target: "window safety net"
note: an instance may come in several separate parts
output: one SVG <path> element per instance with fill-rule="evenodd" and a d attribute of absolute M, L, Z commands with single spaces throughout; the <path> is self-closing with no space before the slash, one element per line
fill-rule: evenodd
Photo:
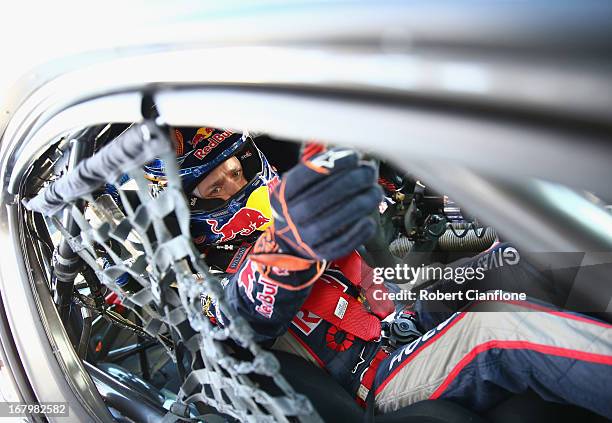
<path fill-rule="evenodd" d="M 162 130 L 151 121 L 133 126 L 116 139 L 25 203 L 27 208 L 48 217 L 73 249 L 95 273 L 103 284 L 118 295 L 123 304 L 138 315 L 147 334 L 160 340 L 180 369 L 183 356 L 189 358 L 177 399 L 164 421 L 203 420 L 208 407 L 196 407 L 205 404 L 220 413 L 245 422 L 322 421 L 307 398 L 294 391 L 282 374 L 276 357 L 256 343 L 250 325 L 227 305 L 221 281 L 211 273 L 192 242 L 189 230 L 189 209 L 182 189 L 172 142 Z M 125 173 L 137 184 L 138 205 L 133 206 L 123 189 L 118 191 L 123 210 L 95 200 L 92 194 L 105 183 L 116 184 Z M 153 195 L 141 167 L 154 158 L 162 158 L 166 164 L 167 186 Z M 222 327 L 213 324 L 203 311 L 203 302 L 212 298 L 227 317 L 226 325 Z M 116 282 L 126 272 L 142 287 L 130 293 L 119 287 Z M 77 236 L 72 236 L 62 223 L 61 216 L 67 210 L 81 230 Z M 75 203 L 84 199 L 99 218 L 99 224 L 93 225 Z M 101 265 L 99 254 L 102 249 L 110 259 Z M 111 248 L 113 243 L 121 245 L 121 249 Z M 167 343 L 169 333 L 175 342 Z"/>

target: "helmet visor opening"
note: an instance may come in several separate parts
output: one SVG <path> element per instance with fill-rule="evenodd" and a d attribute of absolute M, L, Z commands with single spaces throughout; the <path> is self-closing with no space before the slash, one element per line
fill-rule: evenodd
<path fill-rule="evenodd" d="M 245 144 L 223 162 L 219 166 L 232 158 L 236 158 L 240 164 L 243 175 L 246 181 L 242 187 L 234 194 L 226 200 L 219 198 L 202 198 L 198 190 L 198 186 L 210 173 L 210 172 L 201 179 L 191 193 L 187 193 L 191 198 L 190 203 L 192 211 L 214 211 L 227 205 L 233 199 L 243 193 L 246 187 L 262 173 L 263 169 L 263 163 L 258 150 L 250 138 Z"/>

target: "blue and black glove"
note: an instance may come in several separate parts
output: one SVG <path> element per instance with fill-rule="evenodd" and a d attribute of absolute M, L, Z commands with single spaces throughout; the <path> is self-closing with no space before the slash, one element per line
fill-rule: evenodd
<path fill-rule="evenodd" d="M 373 164 L 361 160 L 355 151 L 347 149 L 331 149 L 302 162 L 285 174 L 280 184 L 271 195 L 271 203 L 274 215 L 274 230 L 262 236 L 254 251 L 254 255 L 260 255 L 260 262 L 275 265 L 291 270 L 298 270 L 300 260 L 289 260 L 289 257 L 300 258 L 302 262 L 311 263 L 333 260 L 345 256 L 369 239 L 375 233 L 375 222 L 370 216 L 378 206 L 384 195 L 377 183 L 377 172 Z"/>

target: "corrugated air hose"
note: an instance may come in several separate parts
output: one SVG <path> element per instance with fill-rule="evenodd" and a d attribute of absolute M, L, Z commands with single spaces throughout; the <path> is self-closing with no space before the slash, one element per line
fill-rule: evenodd
<path fill-rule="evenodd" d="M 446 231 L 438 238 L 438 248 L 444 251 L 483 251 L 490 247 L 497 239 L 497 233 L 492 227 L 482 227 L 478 228 L 472 223 L 453 223 L 448 225 Z"/>
<path fill-rule="evenodd" d="M 405 237 L 401 237 L 394 240 L 389 246 L 389 250 L 392 255 L 399 258 L 405 258 L 408 254 L 414 244 L 414 242 Z"/>

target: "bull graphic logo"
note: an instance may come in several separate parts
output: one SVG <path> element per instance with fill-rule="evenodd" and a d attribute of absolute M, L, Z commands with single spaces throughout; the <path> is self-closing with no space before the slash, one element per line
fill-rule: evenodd
<path fill-rule="evenodd" d="M 212 232 L 218 235 L 222 235 L 220 242 L 225 242 L 233 239 L 238 235 L 246 236 L 251 234 L 260 227 L 269 222 L 270 220 L 258 210 L 245 207 L 241 209 L 231 217 L 229 221 L 219 228 L 218 227 L 219 221 L 212 219 L 207 219 L 206 221 L 210 226 Z"/>
<path fill-rule="evenodd" d="M 199 128 L 190 143 L 194 149 L 201 141 L 208 139 L 212 134 L 213 134 L 214 130 L 213 128 L 209 128 L 203 127 L 204 128 Z"/>
<path fill-rule="evenodd" d="M 256 264 L 251 262 L 246 265 L 240 272 L 238 276 L 238 285 L 242 286 L 248 299 L 253 303 L 255 302 L 253 295 L 253 291 L 254 283 L 256 279 Z"/>

